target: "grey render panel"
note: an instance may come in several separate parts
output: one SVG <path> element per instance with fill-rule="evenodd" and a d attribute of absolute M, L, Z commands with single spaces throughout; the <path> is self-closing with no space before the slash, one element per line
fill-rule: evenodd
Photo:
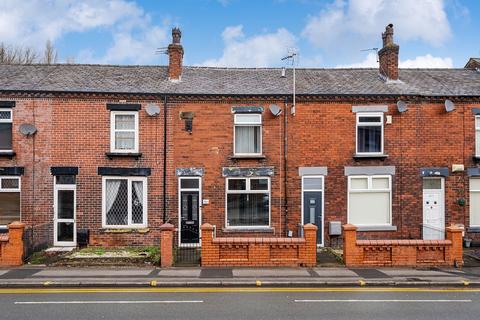
<path fill-rule="evenodd" d="M 263 113 L 264 110 L 263 107 L 259 106 L 233 106 L 232 109 L 232 113 Z"/>
<path fill-rule="evenodd" d="M 378 231 L 397 231 L 397 227 L 395 226 L 358 226 L 357 229 L 357 231 L 373 231 L 371 232 Z"/>
<path fill-rule="evenodd" d="M 480 108 L 472 108 L 472 113 L 475 115 L 480 115 Z"/>
<path fill-rule="evenodd" d="M 326 175 L 328 174 L 328 170 L 327 167 L 299 167 L 299 174 L 300 176 L 311 175 Z"/>
<path fill-rule="evenodd" d="M 353 113 L 362 112 L 388 112 L 388 106 L 386 105 L 367 105 L 363 106 L 352 106 L 352 111 Z"/>
<path fill-rule="evenodd" d="M 345 167 L 345 176 L 356 175 L 395 175 L 395 166 L 357 166 L 353 167 Z"/>
<path fill-rule="evenodd" d="M 266 176 L 273 176 L 274 174 L 274 168 L 272 167 L 263 167 L 251 168 L 229 167 L 223 167 L 222 169 L 222 173 L 223 177 L 243 177 Z"/>
<path fill-rule="evenodd" d="M 420 169 L 420 173 L 422 177 L 426 177 L 445 176 L 443 177 L 449 176 L 449 171 L 448 167 L 428 167 L 426 168 L 422 168 Z"/>
<path fill-rule="evenodd" d="M 469 176 L 473 177 L 480 176 L 480 168 L 467 168 L 468 177 Z"/>
<path fill-rule="evenodd" d="M 203 176 L 204 174 L 204 168 L 201 168 L 192 167 L 188 168 L 176 168 L 176 175 L 179 176 Z"/>

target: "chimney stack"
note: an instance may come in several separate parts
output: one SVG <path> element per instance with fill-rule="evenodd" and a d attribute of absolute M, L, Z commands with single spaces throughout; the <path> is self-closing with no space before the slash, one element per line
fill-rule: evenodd
<path fill-rule="evenodd" d="M 184 52 L 183 47 L 180 43 L 181 37 L 181 30 L 178 28 L 172 28 L 172 43 L 168 47 L 169 64 L 168 68 L 168 72 L 169 80 L 174 81 L 180 81 L 182 72 L 183 56 Z"/>
<path fill-rule="evenodd" d="M 378 54 L 379 58 L 379 70 L 381 75 L 387 78 L 387 80 L 398 80 L 399 46 L 393 42 L 393 23 L 386 26 L 385 32 L 382 33 L 383 48 L 379 50 Z"/>

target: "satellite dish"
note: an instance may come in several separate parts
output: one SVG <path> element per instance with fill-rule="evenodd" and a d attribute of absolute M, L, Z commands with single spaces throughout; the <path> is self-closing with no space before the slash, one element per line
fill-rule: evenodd
<path fill-rule="evenodd" d="M 445 101 L 445 108 L 446 112 L 451 112 L 455 110 L 455 106 L 454 104 L 451 100 L 447 99 Z"/>
<path fill-rule="evenodd" d="M 275 116 L 279 116 L 282 112 L 282 109 L 277 105 L 273 104 L 269 106 L 269 109 L 271 113 Z"/>
<path fill-rule="evenodd" d="M 34 125 L 30 124 L 22 124 L 21 126 L 20 124 L 19 130 L 23 135 L 28 136 L 33 135 L 37 132 L 37 128 Z"/>
<path fill-rule="evenodd" d="M 147 105 L 145 111 L 146 109 L 146 112 L 149 116 L 154 117 L 152 116 L 157 116 L 160 112 L 160 107 L 158 105 L 151 103 Z"/>
<path fill-rule="evenodd" d="M 402 113 L 407 111 L 408 110 L 407 103 L 401 100 L 400 99 L 397 103 L 397 106 L 398 112 Z"/>

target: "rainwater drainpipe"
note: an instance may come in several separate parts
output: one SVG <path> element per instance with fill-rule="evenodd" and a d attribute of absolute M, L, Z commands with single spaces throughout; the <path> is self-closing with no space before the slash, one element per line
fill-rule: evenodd
<path fill-rule="evenodd" d="M 285 217 L 284 221 L 285 225 L 285 232 L 287 236 L 288 234 L 288 167 L 287 163 L 288 145 L 288 111 L 287 113 L 288 107 L 288 98 L 285 99 L 285 103 L 284 122 L 284 158 L 284 196 L 284 203 Z"/>
<path fill-rule="evenodd" d="M 163 223 L 166 223 L 167 198 L 167 114 L 168 116 L 167 109 L 167 95 L 165 95 L 164 98 L 164 123 L 163 125 L 164 129 L 163 140 L 164 144 L 163 149 L 163 219 Z"/>

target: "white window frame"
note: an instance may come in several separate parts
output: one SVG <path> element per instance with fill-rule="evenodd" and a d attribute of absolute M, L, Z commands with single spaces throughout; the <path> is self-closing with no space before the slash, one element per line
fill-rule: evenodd
<path fill-rule="evenodd" d="M 324 246 L 324 235 L 325 237 L 324 227 L 325 211 L 324 213 L 325 203 L 325 176 L 321 175 L 304 175 L 303 177 L 302 175 L 301 186 L 301 224 L 304 225 L 304 192 L 321 192 L 322 194 L 322 222 L 321 220 L 322 225 L 321 226 L 317 226 L 318 228 L 322 228 L 322 237 L 321 242 L 319 245 L 317 242 L 317 246 L 322 247 Z M 321 189 L 311 189 L 305 190 L 304 187 L 304 180 L 310 178 L 321 178 L 322 180 Z"/>
<path fill-rule="evenodd" d="M 202 236 L 201 237 L 202 214 L 203 201 L 202 198 L 202 177 L 190 177 L 186 176 L 184 177 L 179 177 L 178 180 L 178 223 L 179 229 L 178 244 L 180 247 L 184 247 L 201 246 L 201 242 Z M 199 191 L 199 218 L 198 216 L 199 224 L 199 244 L 187 244 L 181 243 L 181 235 L 180 237 L 181 229 L 181 195 L 182 191 Z M 199 180 L 199 188 L 181 188 L 181 180 Z"/>
<path fill-rule="evenodd" d="M 77 242 L 77 226 L 76 222 L 77 196 L 77 192 L 76 183 L 72 184 L 57 184 L 57 176 L 54 176 L 54 236 L 54 245 L 63 246 L 75 246 Z M 73 206 L 74 210 L 74 214 L 72 219 L 58 219 L 58 191 L 61 190 L 73 191 L 74 195 L 74 204 Z M 58 241 L 57 236 L 58 238 L 58 227 L 57 223 L 61 223 L 64 222 L 70 222 L 74 224 L 73 233 L 73 242 L 63 241 Z"/>
<path fill-rule="evenodd" d="M 347 223 L 350 223 L 350 193 L 368 193 L 389 192 L 389 218 L 390 224 L 355 224 L 358 226 L 380 227 L 391 226 L 393 225 L 392 216 L 392 175 L 349 175 L 348 178 L 347 203 Z M 388 178 L 389 182 L 389 189 L 372 189 L 372 178 Z M 352 179 L 364 179 L 367 178 L 367 189 L 351 189 L 351 183 Z"/>
<path fill-rule="evenodd" d="M 361 155 L 383 155 L 384 153 L 384 113 L 380 112 L 363 112 L 361 113 L 357 113 L 356 116 L 356 121 L 355 136 L 356 134 L 355 146 L 356 154 Z M 358 128 L 360 127 L 364 127 L 367 126 L 381 126 L 381 148 L 380 152 L 359 152 L 358 149 Z M 360 125 L 359 119 L 360 121 L 360 117 L 380 117 L 380 122 L 364 123 L 363 121 Z"/>
<path fill-rule="evenodd" d="M 271 181 L 270 177 L 263 177 L 260 176 L 256 177 L 234 177 L 226 178 L 225 191 L 225 227 L 228 229 L 265 229 L 271 227 L 271 208 L 272 204 L 271 193 Z M 268 193 L 269 199 L 268 221 L 268 225 L 246 226 L 230 226 L 228 223 L 228 194 L 253 194 L 251 193 L 262 194 Z M 268 183 L 268 190 L 251 190 L 250 185 L 251 187 L 250 180 L 259 180 L 261 179 L 267 179 Z M 246 180 L 246 186 L 245 190 L 228 190 L 229 180 Z"/>
<path fill-rule="evenodd" d="M 129 176 L 131 177 L 121 176 L 103 176 L 102 179 L 102 228 L 111 228 L 120 229 L 124 228 L 128 229 L 137 228 L 146 228 L 148 224 L 148 192 L 147 177 Z M 108 180 L 127 180 L 128 182 L 127 186 L 128 208 L 128 225 L 106 225 L 106 182 Z M 143 181 L 143 223 L 139 224 L 132 224 L 132 206 L 131 202 L 132 196 L 132 181 Z"/>
<path fill-rule="evenodd" d="M 9 112 L 10 114 L 10 118 L 8 119 L 0 119 L 0 123 L 11 123 L 12 125 L 12 148 L 13 148 L 13 110 L 10 108 L 0 108 L 0 112 Z M 0 153 L 3 152 L 12 152 L 13 150 L 13 149 L 0 149 Z"/>
<path fill-rule="evenodd" d="M 470 203 L 471 203 L 471 194 L 472 192 L 476 193 L 480 193 L 480 189 L 471 189 L 470 187 L 469 194 L 469 226 L 472 227 L 480 227 L 480 225 L 477 225 L 471 224 L 472 218 L 472 211 Z M 470 177 L 469 182 L 469 186 L 471 185 L 470 180 L 475 179 L 480 180 L 480 177 Z M 480 213 L 476 213 L 479 214 L 480 214 Z"/>
<path fill-rule="evenodd" d="M 110 149 L 112 153 L 139 153 L 139 116 L 138 111 L 110 111 Z M 115 129 L 115 117 L 118 115 L 133 115 L 135 118 L 135 126 L 134 131 L 135 135 L 134 140 L 134 149 L 115 149 L 115 132 L 131 132 L 134 130 L 128 129 Z"/>
<path fill-rule="evenodd" d="M 5 193 L 9 192 L 9 193 L 13 192 L 17 192 L 20 193 L 20 213 L 19 218 L 21 222 L 22 218 L 22 212 L 21 189 L 21 177 L 17 176 L 0 176 L 0 193 Z M 6 188 L 4 189 L 1 187 L 1 183 L 3 179 L 17 179 L 18 181 L 18 188 Z M 4 229 L 7 228 L 7 225 L 0 225 L 0 229 Z"/>
<path fill-rule="evenodd" d="M 233 137 L 233 149 L 234 155 L 239 156 L 257 156 L 262 155 L 263 149 L 263 133 L 262 135 L 263 127 L 263 123 L 262 114 L 258 113 L 250 113 L 247 115 L 255 115 L 259 117 L 259 121 L 257 122 L 249 122 L 237 123 L 237 117 L 239 116 L 246 115 L 245 113 L 241 114 L 235 114 L 234 116 Z M 241 127 L 242 126 L 246 126 L 250 127 L 252 126 L 256 126 L 260 128 L 259 132 L 260 136 L 260 141 L 259 152 L 257 153 L 237 153 L 236 150 L 236 128 L 237 126 Z"/>
<path fill-rule="evenodd" d="M 478 141 L 477 140 L 477 133 L 480 133 L 480 115 L 476 115 L 478 116 L 475 116 L 475 153 L 476 157 L 480 157 L 480 150 L 477 146 Z"/>

